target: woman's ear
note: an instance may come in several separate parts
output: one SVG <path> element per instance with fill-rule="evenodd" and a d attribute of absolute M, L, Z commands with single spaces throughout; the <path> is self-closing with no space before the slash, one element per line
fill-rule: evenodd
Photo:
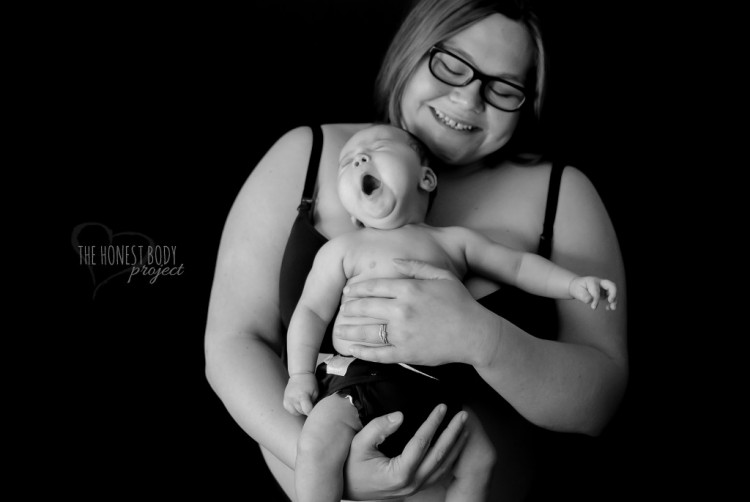
<path fill-rule="evenodd" d="M 430 167 L 426 166 L 422 166 L 422 176 L 420 182 L 420 188 L 428 192 L 434 191 L 437 187 L 437 178 L 435 173 Z"/>

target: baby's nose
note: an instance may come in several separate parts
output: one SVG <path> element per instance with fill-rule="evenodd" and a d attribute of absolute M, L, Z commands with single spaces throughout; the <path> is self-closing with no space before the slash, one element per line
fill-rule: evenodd
<path fill-rule="evenodd" d="M 369 158 L 368 156 L 364 154 L 360 154 L 355 157 L 353 164 L 356 168 L 357 167 L 362 164 L 369 162 Z"/>

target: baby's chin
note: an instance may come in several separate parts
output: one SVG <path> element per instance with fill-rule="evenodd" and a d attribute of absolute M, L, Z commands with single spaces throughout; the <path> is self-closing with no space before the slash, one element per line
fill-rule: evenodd
<path fill-rule="evenodd" d="M 354 211 L 350 211 L 350 214 L 365 227 L 386 229 L 387 228 L 397 228 L 393 221 L 400 219 L 396 213 L 397 209 L 394 199 L 388 200 L 385 198 L 369 203 L 361 201 L 358 207 Z"/>
<path fill-rule="evenodd" d="M 395 228 L 395 226 L 389 225 L 385 223 L 376 221 L 376 222 L 369 221 L 363 222 L 358 220 L 360 228 L 367 228 L 379 230 L 387 230 Z"/>
<path fill-rule="evenodd" d="M 383 217 L 375 218 L 370 216 L 366 216 L 361 219 L 356 219 L 363 227 L 381 230 L 389 230 L 398 228 L 404 225 L 404 219 L 399 217 L 396 215 L 389 213 Z"/>

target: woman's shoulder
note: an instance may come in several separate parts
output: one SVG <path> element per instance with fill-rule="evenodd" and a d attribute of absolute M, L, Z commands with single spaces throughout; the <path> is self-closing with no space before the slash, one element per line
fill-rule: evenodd
<path fill-rule="evenodd" d="M 488 169 L 486 175 L 491 178 L 484 180 L 489 193 L 494 195 L 489 207 L 497 212 L 515 209 L 516 219 L 519 212 L 526 216 L 529 224 L 535 224 L 543 219 L 549 203 L 556 198 L 560 206 L 584 206 L 599 196 L 588 178 L 581 170 L 574 166 L 565 164 L 558 185 L 553 182 L 553 162 L 546 160 L 533 163 L 513 162 L 507 161 L 493 169 Z M 551 191 L 557 191 L 554 195 Z"/>
<path fill-rule="evenodd" d="M 546 189 L 551 179 L 553 162 L 549 160 L 544 160 L 532 163 L 516 162 L 508 161 L 502 165 L 496 170 L 498 178 L 504 177 L 508 180 L 543 188 Z M 560 182 L 560 191 L 571 191 L 582 194 L 593 191 L 595 193 L 593 185 L 587 176 L 578 168 L 572 165 L 565 163 L 558 164 L 562 167 Z"/>
<path fill-rule="evenodd" d="M 309 146 L 313 135 L 313 128 L 319 127 L 322 132 L 325 139 L 333 139 L 342 138 L 346 139 L 361 129 L 369 125 L 366 123 L 338 123 L 334 124 L 302 124 L 294 126 L 282 133 L 276 141 L 275 145 L 287 147 L 302 146 Z"/>
<path fill-rule="evenodd" d="M 314 129 L 318 128 L 322 133 L 323 156 L 328 157 L 333 152 L 338 156 L 338 151 L 349 138 L 359 130 L 367 126 L 367 123 L 339 123 L 335 124 L 300 124 L 289 129 L 279 136 L 271 148 L 271 152 L 275 150 L 305 157 L 309 154 L 314 140 Z"/>
<path fill-rule="evenodd" d="M 373 124 L 369 123 L 336 123 L 334 124 L 321 124 L 321 126 L 325 135 L 349 137 L 360 130 Z"/>

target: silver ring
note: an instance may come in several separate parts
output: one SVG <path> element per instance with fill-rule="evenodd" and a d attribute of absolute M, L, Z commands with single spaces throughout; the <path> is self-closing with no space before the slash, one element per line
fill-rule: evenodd
<path fill-rule="evenodd" d="M 389 345 L 387 334 L 386 324 L 381 324 L 379 328 L 379 335 L 383 345 Z"/>

